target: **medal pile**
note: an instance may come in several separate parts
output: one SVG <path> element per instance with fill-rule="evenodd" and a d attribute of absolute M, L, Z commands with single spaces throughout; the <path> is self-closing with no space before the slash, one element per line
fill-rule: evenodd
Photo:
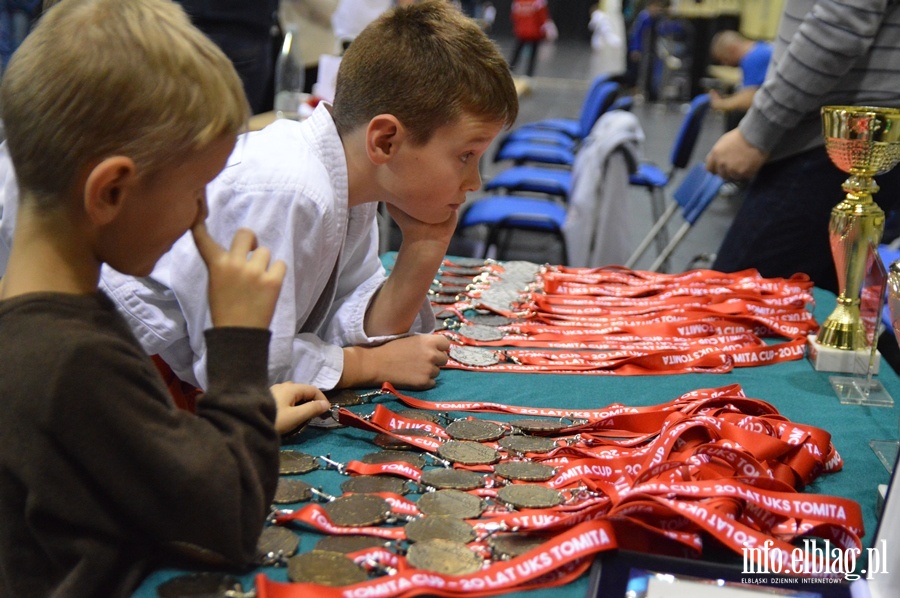
<path fill-rule="evenodd" d="M 842 461 L 826 431 L 786 420 L 770 403 L 747 397 L 739 385 L 695 390 L 662 404 L 640 407 L 612 404 L 599 409 L 560 410 L 480 402 L 433 403 L 401 394 L 387 383 L 380 392 L 401 402 L 408 410 L 392 410 L 379 402 L 364 416 L 339 406 L 331 414 L 341 425 L 371 434 L 374 451 L 344 463 L 327 455 L 314 456 L 295 450 L 283 450 L 276 509 L 260 544 L 260 563 L 285 566 L 290 583 L 278 582 L 261 573 L 255 580 L 258 597 L 346 596 L 487 595 L 567 584 L 585 572 L 597 552 L 618 548 L 698 558 L 708 541 L 741 555 L 744 547 L 758 548 L 756 559 L 795 558 L 803 538 L 825 539 L 844 550 L 861 549 L 862 512 L 853 500 L 799 492 L 820 475 L 841 470 Z M 330 470 L 345 477 L 338 496 L 329 495 L 294 477 L 316 469 Z M 324 535 L 312 550 L 297 555 L 296 527 Z M 803 548 L 811 572 L 823 555 Z M 296 503 L 296 509 L 280 510 L 281 503 Z M 469 414 L 451 418 L 449 412 Z"/>
<path fill-rule="evenodd" d="M 452 343 L 448 367 L 476 371 L 567 373 L 598 375 L 643 375 L 689 373 L 723 373 L 734 369 L 803 358 L 808 335 L 819 329 L 810 309 L 813 284 L 804 274 L 788 278 L 762 278 L 754 269 L 730 274 L 698 269 L 680 274 L 660 274 L 614 266 L 594 269 L 536 265 L 526 262 L 480 262 L 480 267 L 468 262 L 465 271 L 459 265 L 444 265 L 430 293 L 435 311 Z M 466 285 L 460 282 L 463 271 L 468 276 Z M 769 344 L 763 339 L 778 339 Z"/>

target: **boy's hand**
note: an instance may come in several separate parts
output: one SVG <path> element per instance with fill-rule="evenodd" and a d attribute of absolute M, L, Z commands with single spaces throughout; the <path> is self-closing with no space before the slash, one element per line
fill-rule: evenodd
<path fill-rule="evenodd" d="M 294 430 L 312 418 L 321 415 L 330 409 L 330 403 L 323 393 L 317 388 L 309 385 L 287 382 L 273 385 L 270 389 L 276 403 L 276 414 L 275 429 L 282 436 Z"/>
<path fill-rule="evenodd" d="M 447 219 L 440 223 L 432 224 L 424 222 L 415 218 L 393 205 L 387 204 L 388 211 L 402 232 L 403 242 L 430 241 L 440 244 L 442 255 L 456 229 L 458 215 L 458 211 L 453 211 Z"/>
<path fill-rule="evenodd" d="M 389 204 L 388 211 L 401 229 L 403 238 L 391 273 L 370 304 L 365 316 L 364 329 L 369 336 L 399 335 L 408 332 L 421 309 L 436 273 L 440 266 L 456 227 L 458 214 L 456 210 L 451 210 L 447 220 L 433 224 L 422 221 Z M 413 386 L 421 388 L 425 381 L 421 380 Z"/>
<path fill-rule="evenodd" d="M 343 388 L 366 386 L 377 386 L 387 381 L 399 388 L 423 390 L 434 387 L 441 366 L 445 365 L 448 360 L 449 340 L 444 336 L 433 334 L 421 334 L 399 338 L 376 347 L 344 347 L 344 366 L 339 386 Z"/>
<path fill-rule="evenodd" d="M 268 328 L 286 271 L 286 264 L 280 260 L 270 264 L 270 251 L 265 248 L 257 248 L 255 233 L 247 229 L 238 229 L 227 252 L 209 234 L 202 218 L 198 218 L 191 230 L 198 250 L 209 271 L 209 300 L 212 323 L 215 327 L 233 326 L 238 327 Z"/>

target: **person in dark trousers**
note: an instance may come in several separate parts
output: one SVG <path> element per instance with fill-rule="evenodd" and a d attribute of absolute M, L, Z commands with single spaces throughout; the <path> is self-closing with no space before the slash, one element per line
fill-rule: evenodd
<path fill-rule="evenodd" d="M 279 44 L 281 36 L 277 23 L 278 0 L 175 0 L 180 3 L 191 18 L 193 24 L 214 41 L 232 61 L 243 84 L 252 113 L 256 114 L 271 109 L 272 95 L 274 55 L 273 47 Z"/>
<path fill-rule="evenodd" d="M 509 62 L 511 70 L 515 69 L 523 50 L 529 53 L 526 73 L 530 78 L 534 74 L 539 43 L 547 36 L 545 27 L 550 18 L 546 0 L 514 0 L 511 6 L 511 16 L 514 35 L 516 39 L 513 54 Z"/>

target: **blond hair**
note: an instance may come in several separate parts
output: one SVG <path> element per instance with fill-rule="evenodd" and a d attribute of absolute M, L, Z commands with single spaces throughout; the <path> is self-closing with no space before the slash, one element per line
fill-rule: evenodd
<path fill-rule="evenodd" d="M 332 116 L 339 132 L 343 134 L 365 125 L 378 114 L 391 114 L 398 118 L 409 131 L 413 143 L 426 143 L 438 127 L 453 123 L 466 114 L 485 120 L 513 125 L 518 111 L 518 98 L 507 62 L 474 20 L 467 17 L 444 0 L 427 0 L 410 6 L 393 8 L 371 24 L 354 39 L 344 55 L 338 72 Z"/>
<path fill-rule="evenodd" d="M 15 54 L 0 86 L 0 102 L 10 153 L 23 196 L 31 196 L 38 206 L 50 207 L 71 191 L 85 169 L 111 155 L 125 155 L 134 160 L 141 175 L 152 176 L 183 159 L 187 154 L 226 134 L 237 134 L 246 124 L 249 110 L 242 86 L 231 62 L 214 43 L 193 26 L 180 6 L 168 0 L 63 0 L 46 12 Z"/>

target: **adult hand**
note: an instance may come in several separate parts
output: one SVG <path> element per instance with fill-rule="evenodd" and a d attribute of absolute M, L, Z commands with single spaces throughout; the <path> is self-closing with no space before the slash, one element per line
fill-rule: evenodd
<path fill-rule="evenodd" d="M 729 181 L 742 182 L 753 178 L 768 158 L 768 154 L 751 145 L 744 137 L 739 129 L 733 129 L 722 136 L 715 144 L 707 156 L 706 161 L 706 167 L 711 173 L 716 174 Z"/>

